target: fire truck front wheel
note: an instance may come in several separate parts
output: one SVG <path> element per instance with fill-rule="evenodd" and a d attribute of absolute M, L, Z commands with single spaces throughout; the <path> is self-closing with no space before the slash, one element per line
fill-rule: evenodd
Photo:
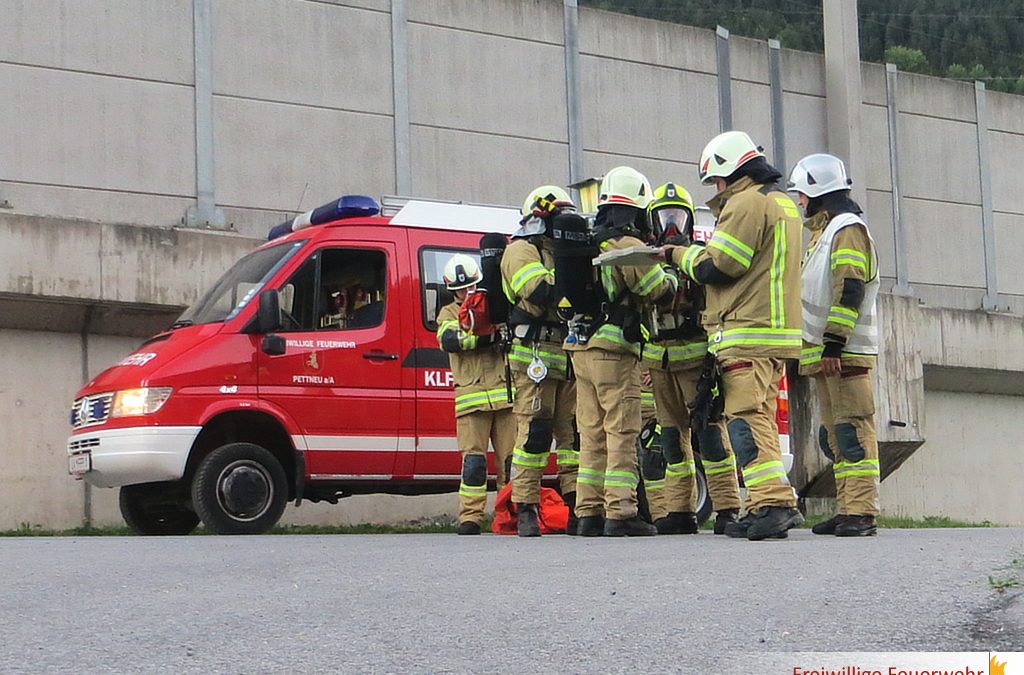
<path fill-rule="evenodd" d="M 176 483 L 148 483 L 124 486 L 120 488 L 119 503 L 121 514 L 130 529 L 141 535 L 186 535 L 193 531 L 199 523 L 199 517 L 181 502 L 187 502 L 187 495 L 182 494 Z"/>
<path fill-rule="evenodd" d="M 192 484 L 192 500 L 195 510 L 207 528 L 219 534 L 261 534 L 267 532 L 280 518 L 287 502 L 288 490 L 286 473 L 278 460 L 267 449 L 252 443 L 230 443 L 214 450 L 199 463 Z"/>

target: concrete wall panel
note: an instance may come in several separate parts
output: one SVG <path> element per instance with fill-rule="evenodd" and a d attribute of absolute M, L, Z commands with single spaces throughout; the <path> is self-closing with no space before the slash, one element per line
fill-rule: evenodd
<path fill-rule="evenodd" d="M 547 0 L 492 0 L 486 3 L 475 0 L 415 0 L 408 3 L 408 17 L 410 22 L 461 29 L 475 32 L 512 37 L 538 42 L 545 42 L 556 45 L 563 45 L 563 3 Z"/>
<path fill-rule="evenodd" d="M 563 142 L 566 138 L 566 98 L 563 77 L 565 51 L 560 47 L 430 26 L 412 25 L 409 30 L 410 42 L 410 113 L 412 122 L 464 130 L 496 133 Z"/>
<path fill-rule="evenodd" d="M 911 113 L 972 123 L 976 121 L 976 109 L 973 83 L 940 78 L 910 73 L 900 72 L 898 85 L 899 107 L 900 113 Z"/>
<path fill-rule="evenodd" d="M 989 132 L 988 137 L 991 166 L 992 194 L 993 210 L 1011 213 L 1024 214 L 1024 200 L 1022 200 L 1022 187 L 1020 167 L 1020 159 L 1024 154 L 1024 135 L 999 132 Z"/>
<path fill-rule="evenodd" d="M 730 67 L 732 80 L 741 80 L 769 84 L 768 51 L 767 41 L 731 36 L 729 41 L 730 51 Z"/>
<path fill-rule="evenodd" d="M 193 89 L 186 87 L 0 64 L 0 91 L 18 93 L 0 96 L 0 126 L 4 131 L 4 142 L 0 144 L 0 170 L 6 180 L 174 195 L 193 195 L 195 191 Z"/>
<path fill-rule="evenodd" d="M 23 183 L 0 183 L 2 194 L 12 205 L 12 211 L 19 214 L 49 216 L 58 212 L 66 218 L 83 219 L 98 222 L 130 223 L 138 225 L 173 226 L 180 223 L 188 207 L 196 204 L 193 197 L 171 197 L 141 193 L 116 192 L 76 187 L 53 186 Z"/>
<path fill-rule="evenodd" d="M 272 210 L 294 210 L 305 193 L 308 204 L 315 206 L 346 192 L 377 195 L 394 191 L 393 123 L 390 117 L 217 97 L 214 102 L 215 122 L 219 130 L 216 163 L 217 203 L 232 206 L 252 206 Z"/>
<path fill-rule="evenodd" d="M 886 71 L 884 65 L 879 64 L 861 62 L 862 89 L 862 98 L 864 102 L 874 105 L 885 106 L 887 101 L 886 82 Z"/>
<path fill-rule="evenodd" d="M 861 206 L 864 208 L 867 222 L 878 252 L 880 275 L 884 277 L 896 278 L 895 247 L 895 234 L 892 219 L 891 192 L 868 190 L 867 195 L 867 204 Z"/>
<path fill-rule="evenodd" d="M 713 76 L 672 69 L 594 57 L 582 57 L 583 91 L 589 102 L 583 109 L 584 142 L 587 150 L 683 161 L 697 162 L 705 143 L 719 132 L 717 97 L 713 95 L 716 80 Z"/>
<path fill-rule="evenodd" d="M 1023 103 L 1022 96 L 1000 92 L 988 91 L 986 95 L 988 118 L 988 125 L 990 129 L 1019 134 L 1024 134 L 1024 115 L 1020 112 Z"/>
<path fill-rule="evenodd" d="M 393 110 L 391 44 L 391 20 L 388 14 L 329 4 L 288 0 L 264 0 L 255 12 L 251 0 L 219 0 L 214 6 L 214 63 L 213 80 L 216 93 L 352 110 L 390 114 Z"/>
<path fill-rule="evenodd" d="M 362 9 L 368 9 L 389 14 L 391 7 L 391 0 L 304 0 L 306 1 L 315 2 L 332 5 Z"/>
<path fill-rule="evenodd" d="M 773 146 L 770 89 L 767 84 L 756 84 L 749 82 L 732 80 L 732 107 L 733 127 L 747 132 L 757 144 L 764 148 L 769 160 L 773 161 L 772 152 Z M 782 173 L 787 174 L 787 167 L 777 167 Z M 699 161 L 699 150 L 697 155 L 692 158 L 695 162 Z M 710 136 L 705 140 L 710 140 Z"/>
<path fill-rule="evenodd" d="M 823 98 L 789 93 L 784 93 L 784 122 L 787 160 L 791 167 L 801 158 L 809 154 L 828 151 L 825 102 Z"/>
<path fill-rule="evenodd" d="M 108 0 L 0 0 L 0 61 L 187 84 L 193 82 L 193 28 L 191 0 L 161 0 L 157 2 L 134 2 L 112 3 Z"/>
<path fill-rule="evenodd" d="M 585 54 L 689 70 L 714 75 L 717 70 L 714 32 L 691 27 L 596 10 L 580 10 L 580 52 Z"/>
<path fill-rule="evenodd" d="M 781 53 L 781 79 L 785 91 L 821 97 L 825 96 L 824 60 L 820 54 L 784 49 Z"/>
<path fill-rule="evenodd" d="M 948 286 L 971 286 L 982 289 L 985 285 L 983 253 L 979 244 L 982 239 L 981 210 L 979 206 L 948 203 L 942 203 L 906 198 L 904 202 L 904 220 L 906 224 L 911 283 L 919 282 Z"/>
<path fill-rule="evenodd" d="M 929 117 L 900 113 L 899 118 L 899 138 L 901 157 L 902 185 L 905 196 L 940 200 L 964 204 L 981 204 L 975 125 Z"/>
<path fill-rule="evenodd" d="M 86 222 L 68 222 L 61 229 L 60 236 L 54 236 L 54 232 L 35 227 L 32 219 L 6 218 L 0 221 L 0 233 L 5 244 L 0 251 L 0 291 L 7 293 L 78 298 L 102 298 L 102 281 L 101 243 L 94 224 Z M 48 261 L 60 261 L 60 264 L 42 264 L 40 256 L 45 250 Z"/>
<path fill-rule="evenodd" d="M 1024 271 L 1021 264 L 1021 252 L 1024 252 L 1024 215 L 998 213 L 994 215 L 995 227 L 995 240 L 997 260 L 997 272 L 998 288 L 1001 293 L 1009 293 L 1024 295 Z"/>
<path fill-rule="evenodd" d="M 538 185 L 547 183 L 564 184 L 568 182 L 568 147 L 564 144 L 415 126 L 412 130 L 413 182 L 415 195 L 501 205 L 520 206 L 527 192 Z M 466 161 L 466 157 L 488 157 L 490 161 L 479 163 Z"/>
<path fill-rule="evenodd" d="M 81 347 L 78 335 L 9 330 L 0 330 L 0 428 L 5 429 L 0 441 L 0 456 L 5 459 L 0 476 L 0 529 L 16 528 L 25 523 L 65 528 L 78 526 L 82 523 L 83 486 L 69 477 L 65 442 L 68 435 L 68 412 L 81 380 Z"/>
<path fill-rule="evenodd" d="M 925 402 L 928 427 L 927 442 L 894 474 L 881 484 L 881 501 L 884 514 L 917 517 L 935 515 L 975 522 L 988 521 L 1001 525 L 1024 526 L 1024 491 L 1019 490 L 1018 479 L 1024 472 L 1024 454 L 1020 453 L 1014 434 L 1005 433 L 1007 421 L 1018 418 L 1022 403 L 1021 397 L 973 394 L 941 391 L 925 391 Z M 957 489 L 949 489 L 951 476 L 969 476 L 970 480 Z"/>
<path fill-rule="evenodd" d="M 889 144 L 887 108 L 870 105 L 865 105 L 861 107 L 862 133 L 862 148 L 861 155 L 865 164 L 866 171 L 867 189 L 891 191 L 891 176 L 889 154 Z"/>

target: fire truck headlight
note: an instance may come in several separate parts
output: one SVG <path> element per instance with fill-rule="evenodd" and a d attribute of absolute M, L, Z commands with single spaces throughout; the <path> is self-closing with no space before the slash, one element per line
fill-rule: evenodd
<path fill-rule="evenodd" d="M 115 393 L 112 406 L 111 417 L 122 417 L 146 415 L 156 413 L 170 397 L 173 388 L 167 387 L 150 387 L 136 389 L 122 390 Z"/>

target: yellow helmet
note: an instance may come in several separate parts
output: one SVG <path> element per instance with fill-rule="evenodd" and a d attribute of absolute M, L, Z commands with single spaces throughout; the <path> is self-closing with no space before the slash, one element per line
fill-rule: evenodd
<path fill-rule="evenodd" d="M 627 166 L 620 166 L 610 170 L 602 179 L 598 206 L 617 204 L 643 209 L 647 209 L 651 201 L 653 191 L 647 178 L 635 169 Z"/>
<path fill-rule="evenodd" d="M 523 217 L 535 215 L 543 218 L 551 214 L 556 207 L 576 207 L 566 189 L 553 185 L 542 185 L 529 192 L 524 201 L 521 211 Z"/>
<path fill-rule="evenodd" d="M 652 227 L 655 237 L 660 240 L 678 234 L 692 236 L 695 219 L 695 212 L 692 198 L 689 192 L 679 184 L 670 182 L 662 185 L 654 190 L 653 199 L 648 207 L 651 214 Z"/>

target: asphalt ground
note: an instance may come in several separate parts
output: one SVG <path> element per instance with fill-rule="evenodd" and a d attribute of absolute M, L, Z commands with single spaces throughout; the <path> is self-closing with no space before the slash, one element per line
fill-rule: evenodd
<path fill-rule="evenodd" d="M 747 542 L 704 534 L 643 539 L 584 539 L 554 536 L 533 540 L 494 536 L 460 537 L 450 534 L 149 538 L 133 537 L 0 539 L 0 672 L 414 672 L 592 673 L 601 672 L 771 673 L 779 652 L 1024 650 L 1024 599 L 1018 586 L 997 593 L 990 583 L 1024 555 L 1024 529 L 885 530 L 871 539 L 837 539 L 795 530 L 787 541 Z"/>

